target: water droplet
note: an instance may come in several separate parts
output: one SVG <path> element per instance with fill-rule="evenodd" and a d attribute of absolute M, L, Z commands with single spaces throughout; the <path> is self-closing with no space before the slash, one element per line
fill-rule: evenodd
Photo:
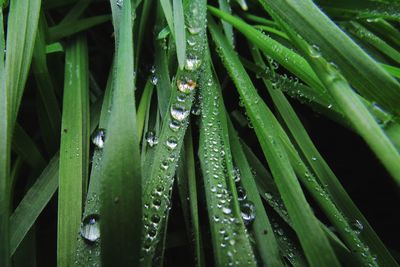
<path fill-rule="evenodd" d="M 200 27 L 188 27 L 188 32 L 189 30 L 190 34 L 196 35 L 196 34 L 200 33 L 201 29 Z"/>
<path fill-rule="evenodd" d="M 116 4 L 120 9 L 123 5 L 123 0 L 116 0 Z"/>
<path fill-rule="evenodd" d="M 201 109 L 198 105 L 194 105 L 192 108 L 191 113 L 196 116 L 199 116 L 201 113 Z"/>
<path fill-rule="evenodd" d="M 158 144 L 158 138 L 153 131 L 149 131 L 145 134 L 145 138 L 147 143 L 150 147 L 152 147 Z"/>
<path fill-rule="evenodd" d="M 235 167 L 233 169 L 233 174 L 234 180 L 236 183 L 240 182 L 241 177 L 240 176 L 240 172 L 239 168 Z"/>
<path fill-rule="evenodd" d="M 254 204 L 250 201 L 246 200 L 242 202 L 241 203 L 240 208 L 241 212 L 241 216 L 245 225 L 247 226 L 251 224 L 255 219 L 256 215 L 256 212 Z"/>
<path fill-rule="evenodd" d="M 167 170 L 169 166 L 169 164 L 167 160 L 165 160 L 161 163 L 161 167 L 163 170 Z"/>
<path fill-rule="evenodd" d="M 270 200 L 273 198 L 272 194 L 267 192 L 264 194 L 267 199 Z"/>
<path fill-rule="evenodd" d="M 91 215 L 86 216 L 81 225 L 80 232 L 80 234 L 86 241 L 91 242 L 96 242 L 100 237 L 100 236 L 99 215 L 95 214 L 91 214 Z"/>
<path fill-rule="evenodd" d="M 92 137 L 92 141 L 95 146 L 100 149 L 102 149 L 104 147 L 105 137 L 105 130 L 100 128 L 96 130 Z"/>
<path fill-rule="evenodd" d="M 227 207 L 223 207 L 222 210 L 223 213 L 228 215 L 231 214 L 232 210 L 231 209 Z"/>
<path fill-rule="evenodd" d="M 195 56 L 188 56 L 186 59 L 185 65 L 185 69 L 189 71 L 193 71 L 199 68 L 201 64 L 201 60 L 199 59 Z"/>
<path fill-rule="evenodd" d="M 352 225 L 354 229 L 357 234 L 361 233 L 361 232 L 364 228 L 364 226 L 361 221 L 357 220 L 355 220 L 352 224 Z"/>
<path fill-rule="evenodd" d="M 190 94 L 196 87 L 196 82 L 190 79 L 187 79 L 185 78 L 181 80 L 177 80 L 177 86 L 179 91 L 186 94 Z"/>
<path fill-rule="evenodd" d="M 166 142 L 166 145 L 170 150 L 174 150 L 177 146 L 178 142 L 177 144 L 177 140 L 176 137 L 172 136 L 168 138 Z"/>
<path fill-rule="evenodd" d="M 181 122 L 188 117 L 189 113 L 189 111 L 185 109 L 185 107 L 176 104 L 171 107 L 171 116 L 176 120 L 179 122 Z"/>
<path fill-rule="evenodd" d="M 241 201 L 245 200 L 247 198 L 247 194 L 245 189 L 243 187 L 239 186 L 238 188 L 237 186 L 237 190 L 238 200 Z"/>
<path fill-rule="evenodd" d="M 309 50 L 310 56 L 314 58 L 318 58 L 322 56 L 321 55 L 320 49 L 317 45 L 314 45 L 310 46 Z"/>
<path fill-rule="evenodd" d="M 177 120 L 172 120 L 169 125 L 170 129 L 175 132 L 179 130 L 181 126 L 180 122 L 176 121 Z"/>

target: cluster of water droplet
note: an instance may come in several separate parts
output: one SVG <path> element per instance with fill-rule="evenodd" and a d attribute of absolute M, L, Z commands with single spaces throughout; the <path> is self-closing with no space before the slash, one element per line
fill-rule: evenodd
<path fill-rule="evenodd" d="M 145 138 L 147 143 L 150 147 L 153 147 L 158 144 L 158 138 L 154 132 L 153 131 L 149 131 L 145 134 Z"/>

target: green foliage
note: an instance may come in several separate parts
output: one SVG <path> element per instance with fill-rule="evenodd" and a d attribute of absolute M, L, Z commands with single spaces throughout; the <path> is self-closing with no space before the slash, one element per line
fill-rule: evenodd
<path fill-rule="evenodd" d="M 395 237 L 376 232 L 352 199 L 357 192 L 357 202 L 379 229 L 386 218 L 374 218 L 366 208 L 367 198 L 383 204 L 386 214 L 399 198 L 394 194 L 400 183 L 400 61 L 399 0 L 377 0 L 229 1 L 183 0 L 95 0 L 0 1 L 0 51 L 5 54 L 0 59 L 0 267 L 21 266 L 26 264 L 48 266 L 229 266 L 317 267 L 330 266 L 398 267 L 398 248 L 385 246 L 396 242 Z M 380 186 L 364 196 L 361 189 L 371 186 L 361 178 Z M 345 162 L 347 151 L 366 162 L 358 166 L 354 158 Z M 379 195 L 383 187 L 388 201 Z M 329 123 L 329 131 L 322 128 Z M 396 232 L 396 227 L 385 232 Z"/>

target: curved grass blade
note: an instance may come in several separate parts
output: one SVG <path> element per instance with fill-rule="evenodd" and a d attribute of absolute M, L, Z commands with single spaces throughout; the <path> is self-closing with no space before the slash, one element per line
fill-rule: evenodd
<path fill-rule="evenodd" d="M 358 46 L 344 33 L 310 0 L 304 0 L 300 6 L 296 0 L 281 1 L 277 0 L 268 1 L 263 0 L 259 1 L 272 16 L 277 16 L 286 23 L 293 30 L 304 38 L 309 43 L 318 48 L 319 52 L 330 61 L 333 61 L 340 69 L 346 79 L 366 98 L 377 103 L 384 109 L 397 115 L 400 115 L 400 107 L 398 104 L 400 101 L 400 83 L 392 77 L 376 62 Z"/>
<path fill-rule="evenodd" d="M 177 162 L 185 133 L 196 86 L 199 75 L 200 65 L 202 64 L 206 40 L 205 30 L 206 10 L 205 0 L 196 0 L 189 3 L 185 12 L 185 19 L 188 27 L 199 29 L 199 31 L 189 32 L 188 38 L 192 45 L 187 47 L 187 58 L 184 71 L 178 70 L 175 81 L 177 89 L 171 91 L 170 103 L 166 115 L 163 120 L 163 124 L 159 139 L 159 143 L 156 147 L 152 158 L 152 162 L 144 164 L 148 170 L 144 187 L 144 228 L 142 248 L 142 257 L 141 266 L 148 266 L 153 262 L 156 248 L 163 237 L 163 230 L 166 226 L 166 217 L 168 213 L 170 202 L 170 190 L 172 189 L 173 179 Z"/>
<path fill-rule="evenodd" d="M 106 266 L 118 265 L 119 266 L 138 265 L 140 244 L 142 204 L 141 197 L 141 172 L 139 148 L 139 141 L 136 126 L 136 113 L 134 89 L 134 61 L 132 31 L 132 15 L 135 11 L 131 5 L 131 1 L 125 1 L 113 10 L 113 17 L 117 23 L 113 25 L 116 33 L 116 45 L 115 76 L 111 110 L 108 121 L 103 151 L 102 163 L 100 167 L 101 177 L 101 203 L 100 212 L 101 216 L 100 231 L 102 241 L 101 250 L 102 263 Z"/>
<path fill-rule="evenodd" d="M 239 172 L 241 183 L 245 191 L 245 194 L 250 201 L 255 204 L 256 216 L 252 226 L 252 232 L 254 232 L 258 252 L 263 262 L 264 266 L 283 266 L 280 257 L 278 244 L 274 234 L 268 217 L 265 211 L 263 204 L 259 195 L 256 183 L 255 183 L 251 168 L 246 158 L 242 147 L 241 146 L 240 142 L 231 122 L 229 120 L 229 134 L 233 158 L 237 165 Z"/>
<path fill-rule="evenodd" d="M 237 194 L 234 185 L 232 174 L 228 166 L 230 164 L 233 171 L 232 162 L 226 159 L 225 155 L 231 152 L 224 138 L 222 116 L 216 116 L 222 109 L 220 99 L 219 89 L 214 78 L 211 73 L 211 69 L 208 62 L 200 81 L 202 101 L 201 103 L 202 113 L 202 117 L 200 129 L 200 141 L 199 154 L 205 188 L 209 219 L 213 244 L 214 258 L 216 266 L 242 265 L 251 266 L 257 266 L 254 257 L 247 232 L 240 215 L 241 213 L 237 198 Z"/>
<path fill-rule="evenodd" d="M 284 26 L 287 32 L 291 38 L 303 52 L 305 54 L 322 81 L 353 126 L 374 152 L 391 175 L 395 179 L 397 183 L 400 183 L 400 154 L 394 146 L 362 102 L 357 96 L 345 79 L 337 70 L 320 55 L 320 53 L 310 46 L 285 25 Z"/>
<path fill-rule="evenodd" d="M 73 262 L 73 256 L 75 252 L 75 235 L 79 230 L 81 218 L 83 190 L 84 182 L 87 176 L 89 140 L 88 119 L 89 97 L 87 45 L 85 37 L 81 36 L 69 43 L 66 52 L 66 58 L 65 77 L 63 105 L 62 130 L 60 154 L 59 186 L 58 203 L 58 225 L 57 262 L 59 266 L 70 266 Z"/>
<path fill-rule="evenodd" d="M 279 133 L 274 126 L 266 121 L 273 122 L 273 118 L 266 111 L 268 108 L 258 95 L 251 81 L 237 57 L 234 51 L 229 46 L 226 41 L 218 30 L 216 25 L 209 18 L 209 29 L 218 48 L 223 62 L 236 86 L 243 100 L 246 109 L 256 133 L 265 156 L 268 162 L 276 182 L 277 186 L 287 208 L 295 229 L 303 248 L 307 258 L 311 266 L 340 266 L 338 261 L 327 238 L 320 227 L 309 205 L 306 200 L 283 146 L 279 138 Z M 263 118 L 261 114 L 269 116 Z"/>

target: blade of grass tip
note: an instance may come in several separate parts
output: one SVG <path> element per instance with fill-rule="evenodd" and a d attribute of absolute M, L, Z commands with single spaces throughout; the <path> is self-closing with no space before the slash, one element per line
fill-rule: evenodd
<path fill-rule="evenodd" d="M 97 26 L 110 20 L 111 17 L 108 15 L 102 15 L 81 19 L 74 21 L 61 23 L 57 25 L 50 27 L 48 31 L 48 43 L 59 41 L 61 39 L 89 29 L 93 27 Z"/>
<path fill-rule="evenodd" d="M 6 47 L 7 51 L 5 67 L 6 87 L 10 93 L 12 109 L 11 118 L 11 125 L 14 126 L 17 116 L 31 62 L 38 22 L 39 19 L 41 0 L 34 0 L 32 1 L 12 1 L 10 5 L 7 30 L 7 40 Z M 22 32 L 26 34 L 21 34 Z"/>
<path fill-rule="evenodd" d="M 320 78 L 332 96 L 336 101 L 352 124 L 353 126 L 374 152 L 397 183 L 400 183 L 400 155 L 384 132 L 347 82 L 347 80 L 329 63 L 322 57 L 320 53 L 299 37 L 290 29 L 284 25 L 286 31 L 291 38 L 303 52 L 307 57 L 312 66 L 319 75 Z"/>
<path fill-rule="evenodd" d="M 88 158 L 88 117 L 89 96 L 88 75 L 88 58 L 86 40 L 84 36 L 80 36 L 68 44 L 66 52 L 65 74 L 62 122 L 62 131 L 60 151 L 59 183 L 58 204 L 58 225 L 57 262 L 59 266 L 70 266 L 73 262 L 73 258 L 75 251 L 75 235 L 79 230 L 81 218 L 83 189 L 84 182 L 87 176 Z"/>
<path fill-rule="evenodd" d="M 234 35 L 232 25 L 231 25 L 225 21 L 222 20 L 221 22 L 223 26 L 224 32 L 230 44 L 234 47 Z M 230 4 L 231 3 L 227 0 L 218 0 L 219 8 L 220 9 L 225 12 L 229 14 L 233 13 L 232 12 Z"/>
<path fill-rule="evenodd" d="M 166 20 L 172 35 L 174 35 L 174 22 L 173 9 L 170 0 L 160 0 L 160 4 Z"/>
<path fill-rule="evenodd" d="M 218 266 L 228 266 L 232 264 L 251 266 L 256 266 L 255 258 L 250 243 L 244 223 L 250 223 L 249 219 L 244 222 L 241 217 L 241 213 L 234 184 L 233 170 L 232 161 L 226 158 L 226 154 L 231 153 L 229 146 L 224 138 L 223 123 L 220 112 L 220 95 L 218 91 L 220 90 L 212 73 L 210 63 L 207 62 L 202 76 L 200 82 L 201 105 L 202 113 L 200 129 L 199 149 L 198 153 L 199 155 L 205 188 L 206 198 L 207 203 L 215 265 Z M 248 217 L 255 216 L 251 209 L 255 208 L 249 204 Z M 231 165 L 230 169 L 227 165 Z"/>
<path fill-rule="evenodd" d="M 0 265 L 6 267 L 11 266 L 11 261 L 9 255 L 10 248 L 9 243 L 9 220 L 8 220 L 10 212 L 10 183 L 9 179 L 11 146 L 11 128 L 10 124 L 11 120 L 11 105 L 9 91 L 6 87 L 5 77 L 4 54 L 0 58 L 0 136 L 3 136 L 0 139 L 0 158 L 0 232 L 2 233 L 0 236 Z M 4 39 L 3 16 L 3 9 L 0 7 L 0 50 L 3 54 L 5 50 Z"/>
<path fill-rule="evenodd" d="M 212 37 L 221 53 L 220 55 L 227 70 L 244 102 L 246 110 L 249 116 L 265 156 L 268 162 L 283 200 L 291 218 L 295 229 L 303 248 L 307 258 L 311 266 L 340 266 L 331 246 L 328 241 L 310 207 L 305 197 L 279 137 L 276 127 L 266 122 L 270 122 L 274 120 L 268 111 L 267 113 L 268 108 L 258 95 L 249 77 L 240 62 L 235 53 L 223 37 L 212 20 L 212 18 L 209 18 L 209 27 Z"/>
<path fill-rule="evenodd" d="M 55 92 L 54 87 L 48 67 L 47 62 L 45 32 L 47 27 L 43 11 L 40 16 L 37 35 L 36 38 L 32 61 L 32 70 L 34 74 L 39 94 L 42 104 L 44 112 L 43 111 L 42 122 L 44 126 L 42 129 L 43 140 L 46 146 L 47 150 L 51 155 L 57 151 L 59 144 L 61 118 L 60 109 Z"/>
<path fill-rule="evenodd" d="M 372 101 L 376 102 L 386 110 L 398 115 L 400 114 L 400 83 L 393 78 L 376 62 L 358 46 L 343 32 L 310 0 L 304 0 L 300 6 L 296 0 L 289 0 L 284 2 L 275 0 L 269 1 L 261 0 L 260 2 L 270 15 L 277 16 L 282 20 L 297 33 L 301 35 L 306 41 L 318 48 L 319 52 L 338 66 L 346 78 L 363 96 Z"/>
<path fill-rule="evenodd" d="M 396 49 L 392 47 L 387 43 L 376 35 L 368 30 L 359 23 L 355 21 L 351 21 L 345 24 L 344 25 L 345 29 L 356 36 L 362 41 L 367 43 L 371 45 L 384 54 L 393 60 L 397 63 L 400 63 L 400 53 Z"/>
<path fill-rule="evenodd" d="M 400 68 L 393 66 L 385 64 L 381 64 L 382 67 L 389 73 L 394 77 L 400 79 Z"/>
<path fill-rule="evenodd" d="M 159 145 L 156 146 L 151 164 L 145 162 L 146 176 L 146 183 L 144 186 L 144 203 L 145 207 L 144 214 L 144 222 L 145 228 L 143 233 L 142 254 L 143 261 L 140 262 L 142 266 L 149 266 L 153 260 L 155 251 L 162 235 L 162 229 L 166 227 L 165 221 L 170 205 L 169 192 L 172 187 L 176 165 L 187 126 L 188 119 L 193 100 L 198 77 L 200 73 L 200 69 L 203 59 L 206 40 L 205 28 L 206 14 L 206 4 L 204 0 L 189 1 L 185 11 L 185 19 L 188 26 L 200 30 L 187 35 L 192 45 L 187 47 L 187 54 L 192 56 L 187 58 L 184 70 L 178 70 L 175 81 L 174 90 L 171 90 L 171 96 L 169 105 L 166 114 L 163 119 L 163 123 L 159 139 Z"/>
<path fill-rule="evenodd" d="M 100 167 L 101 177 L 101 204 L 100 211 L 101 215 L 100 232 L 102 241 L 101 250 L 102 263 L 106 266 L 118 265 L 123 266 L 133 265 L 138 267 L 139 261 L 140 239 L 142 221 L 141 172 L 139 148 L 139 141 L 136 126 L 136 113 L 134 89 L 134 61 L 132 27 L 132 15 L 134 11 L 130 1 L 117 2 L 118 13 L 112 15 L 119 22 L 114 25 L 116 36 L 115 76 L 111 112 L 106 129 L 106 138 L 104 143 L 102 163 Z"/>
<path fill-rule="evenodd" d="M 172 89 L 171 84 L 170 76 L 168 67 L 169 63 L 165 48 L 165 39 L 158 40 L 157 38 L 154 38 L 155 56 L 155 68 L 151 70 L 153 75 L 151 79 L 157 90 L 158 104 L 160 111 L 161 117 L 164 118 L 165 114 L 168 114 L 168 109 L 169 101 Z M 161 3 L 157 3 L 156 14 L 155 33 L 159 32 L 164 26 L 164 17 L 162 11 Z"/>
<path fill-rule="evenodd" d="M 186 56 L 186 37 L 185 22 L 183 8 L 182 0 L 173 0 L 173 8 L 174 30 L 174 34 L 176 45 L 177 56 L 179 67 L 181 70 L 184 68 Z M 197 31 L 200 29 L 188 28 L 189 31 L 193 31 L 193 30 Z"/>
<path fill-rule="evenodd" d="M 51 43 L 53 44 L 46 45 L 46 48 L 45 53 L 48 54 L 60 52 L 64 52 L 64 50 L 63 45 L 59 42 L 55 42 L 57 43 Z"/>
<path fill-rule="evenodd" d="M 232 124 L 229 119 L 229 134 L 233 157 L 234 161 L 236 162 L 240 177 L 240 181 L 245 191 L 243 193 L 242 198 L 246 198 L 255 204 L 255 219 L 252 228 L 252 232 L 254 233 L 258 252 L 263 262 L 264 266 L 283 266 L 280 257 L 278 244 L 274 234 L 272 228 L 261 199 L 258 193 L 258 190 L 249 164 L 239 141 L 237 134 L 234 129 Z"/>

